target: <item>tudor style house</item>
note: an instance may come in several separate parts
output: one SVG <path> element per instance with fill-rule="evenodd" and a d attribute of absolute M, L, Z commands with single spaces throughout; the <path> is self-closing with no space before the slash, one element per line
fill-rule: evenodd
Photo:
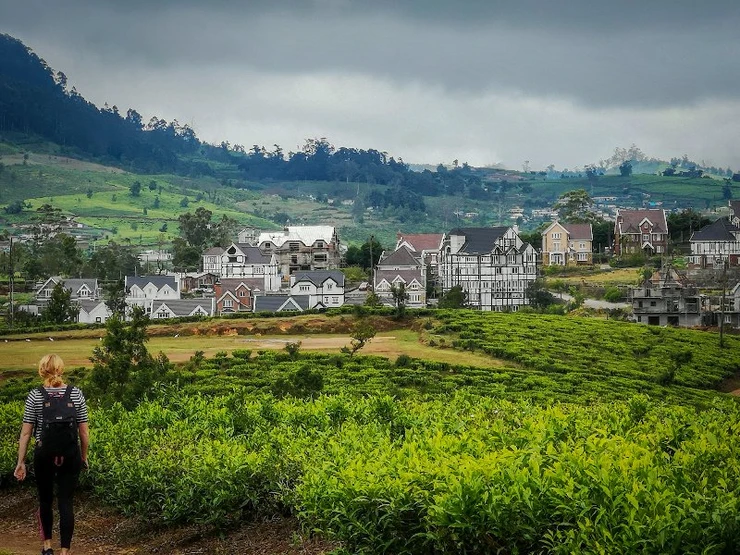
<path fill-rule="evenodd" d="M 426 270 L 421 255 L 417 258 L 407 246 L 404 244 L 391 253 L 383 253 L 375 269 L 373 289 L 384 304 L 392 306 L 394 303 L 392 295 L 392 288 L 403 284 L 408 297 L 406 305 L 409 308 L 422 308 L 426 306 Z"/>
<path fill-rule="evenodd" d="M 631 294 L 634 317 L 638 323 L 665 326 L 665 325 L 687 327 L 702 325 L 704 314 L 703 300 L 696 287 L 692 284 L 681 274 L 671 267 L 666 267 L 654 273 L 638 287 L 632 289 Z"/>
<path fill-rule="evenodd" d="M 299 271 L 293 274 L 290 279 L 290 293 L 292 297 L 308 296 L 308 306 L 312 308 L 320 307 L 331 308 L 339 307 L 344 304 L 345 282 L 345 276 L 341 271 L 335 270 L 325 271 Z"/>
<path fill-rule="evenodd" d="M 241 312 L 249 312 L 253 311 L 254 303 L 254 298 L 258 295 L 265 293 L 263 280 L 256 278 L 223 278 L 216 283 L 214 287 L 215 307 L 216 314 L 220 315 Z"/>
<path fill-rule="evenodd" d="M 221 278 L 239 278 L 258 279 L 262 280 L 261 288 L 265 291 L 278 291 L 280 287 L 280 278 L 276 254 L 262 252 L 258 247 L 244 243 L 233 243 L 225 249 L 215 247 L 207 250 L 203 255 L 203 264 L 204 272 L 212 273 Z"/>
<path fill-rule="evenodd" d="M 635 210 L 617 209 L 614 232 L 614 253 L 618 256 L 642 253 L 650 256 L 665 253 L 668 245 L 668 226 L 664 209 L 641 209 Z"/>
<path fill-rule="evenodd" d="M 720 218 L 711 224 L 693 233 L 690 240 L 691 252 L 689 259 L 690 267 L 695 268 L 709 268 L 722 269 L 726 263 L 729 267 L 736 267 L 740 265 L 740 201 L 730 201 L 730 215 L 726 218 Z"/>
<path fill-rule="evenodd" d="M 174 276 L 169 276 L 158 275 L 154 276 L 125 276 L 126 303 L 130 306 L 141 306 L 147 314 L 151 314 L 153 301 L 168 301 L 180 299 L 180 284 L 178 279 Z"/>
<path fill-rule="evenodd" d="M 340 268 L 341 254 L 340 243 L 334 226 L 288 226 L 282 231 L 262 232 L 258 234 L 255 244 L 264 254 L 276 256 L 279 272 L 284 278 L 298 271 L 331 270 Z M 254 230 L 247 229 L 240 232 L 239 237 L 246 239 L 253 238 L 255 234 Z"/>
<path fill-rule="evenodd" d="M 458 285 L 467 293 L 468 302 L 471 307 L 487 311 L 517 310 L 521 306 L 529 303 L 526 293 L 528 286 L 537 278 L 537 253 L 531 245 L 523 241 L 512 227 L 494 227 L 492 228 L 457 228 L 448 233 L 443 246 L 440 269 L 443 293 Z"/>
<path fill-rule="evenodd" d="M 593 261 L 593 233 L 591 224 L 572 224 L 555 221 L 542 232 L 542 262 L 543 266 L 555 265 L 560 266 L 591 265 Z"/>

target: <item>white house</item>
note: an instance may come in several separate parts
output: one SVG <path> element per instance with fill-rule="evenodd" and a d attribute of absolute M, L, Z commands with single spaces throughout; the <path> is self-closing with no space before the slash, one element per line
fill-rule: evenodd
<path fill-rule="evenodd" d="M 190 299 L 156 300 L 152 302 L 151 318 L 158 319 L 197 316 L 201 316 L 205 317 L 214 315 L 214 298 Z"/>
<path fill-rule="evenodd" d="M 720 218 L 711 224 L 693 233 L 690 239 L 691 254 L 689 258 L 690 266 L 694 268 L 713 268 L 722 269 L 726 263 L 730 268 L 740 266 L 740 201 L 729 201 L 730 213 L 727 218 Z"/>
<path fill-rule="evenodd" d="M 426 306 L 426 269 L 421 257 L 416 257 L 405 244 L 391 253 L 383 253 L 376 267 L 374 274 L 374 290 L 385 305 L 393 305 L 392 288 L 403 284 L 405 291 L 408 295 L 406 306 L 410 308 L 421 308 Z"/>
<path fill-rule="evenodd" d="M 472 308 L 489 311 L 517 310 L 521 306 L 529 303 L 526 294 L 528 286 L 537 278 L 537 255 L 535 250 L 529 243 L 524 243 L 512 227 L 494 227 L 492 228 L 458 228 L 451 231 L 447 236 L 442 254 L 441 267 L 442 288 L 444 294 L 455 286 L 460 286 L 467 295 L 468 302 Z"/>
<path fill-rule="evenodd" d="M 262 280 L 262 287 L 264 291 L 279 291 L 281 282 L 277 257 L 274 253 L 262 252 L 258 247 L 244 243 L 233 243 L 225 249 L 215 247 L 207 250 L 203 255 L 203 264 L 204 272 L 210 272 L 222 278 L 235 278 L 258 279 Z"/>
<path fill-rule="evenodd" d="M 325 271 L 301 271 L 297 272 L 291 276 L 290 285 L 290 294 L 295 297 L 302 296 L 307 296 L 309 307 L 312 308 L 320 304 L 328 308 L 341 307 L 344 303 L 344 296 L 345 282 L 344 275 L 341 271 L 335 270 L 329 270 Z"/>
<path fill-rule="evenodd" d="M 36 291 L 36 299 L 39 304 L 45 304 L 49 299 L 55 286 L 59 283 L 70 293 L 70 297 L 72 301 L 90 300 L 97 300 L 101 298 L 101 288 L 99 287 L 97 279 L 86 279 L 64 278 L 56 276 L 47 279 Z"/>
<path fill-rule="evenodd" d="M 112 313 L 103 300 L 81 300 L 76 302 L 79 307 L 79 311 L 77 319 L 78 323 L 105 323 Z"/>
<path fill-rule="evenodd" d="M 147 314 L 151 313 L 152 307 L 152 303 L 155 301 L 176 300 L 180 299 L 180 283 L 176 276 L 126 276 L 125 280 L 126 302 L 130 307 L 135 306 L 142 306 Z"/>

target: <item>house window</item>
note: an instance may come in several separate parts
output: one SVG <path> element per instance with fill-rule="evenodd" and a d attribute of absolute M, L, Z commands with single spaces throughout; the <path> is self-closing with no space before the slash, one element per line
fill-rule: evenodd
<path fill-rule="evenodd" d="M 241 297 L 245 297 L 246 293 L 244 289 L 240 289 L 238 293 L 238 296 Z"/>
<path fill-rule="evenodd" d="M 324 248 L 324 246 L 325 246 L 323 241 L 317 241 L 316 244 L 316 248 Z"/>
<path fill-rule="evenodd" d="M 650 240 L 650 234 L 643 234 L 642 239 L 646 242 Z"/>
<path fill-rule="evenodd" d="M 332 290 L 333 286 L 331 283 L 328 283 L 326 288 L 328 289 L 326 290 Z"/>
<path fill-rule="evenodd" d="M 300 285 L 299 287 L 299 291 L 304 292 L 308 292 L 309 290 L 309 286 L 307 285 Z"/>
<path fill-rule="evenodd" d="M 560 251 L 561 249 L 561 243 L 558 241 L 557 241 L 553 243 L 553 250 L 556 251 Z"/>
<path fill-rule="evenodd" d="M 656 301 L 651 301 L 650 304 L 651 307 L 655 307 L 656 305 Z"/>
<path fill-rule="evenodd" d="M 291 258 L 291 263 L 293 264 L 297 264 L 298 260 L 298 259 L 297 255 L 292 255 Z"/>
<path fill-rule="evenodd" d="M 102 323 L 102 318 L 100 317 L 96 317 L 96 323 Z"/>
<path fill-rule="evenodd" d="M 299 250 L 300 246 L 298 242 L 293 242 L 289 243 L 289 249 L 291 252 L 295 252 Z"/>
<path fill-rule="evenodd" d="M 561 233 L 559 232 L 552 234 L 552 238 L 555 240 L 557 240 L 561 239 Z"/>
<path fill-rule="evenodd" d="M 339 302 L 339 298 L 335 296 L 333 297 L 332 298 L 332 303 L 334 304 L 338 304 Z"/>
<path fill-rule="evenodd" d="M 587 248 L 585 247 L 585 243 L 581 242 L 580 244 L 579 242 L 579 249 L 583 250 L 583 249 Z"/>
<path fill-rule="evenodd" d="M 233 300 L 231 299 L 225 299 L 223 303 L 224 308 L 232 308 L 233 306 Z"/>

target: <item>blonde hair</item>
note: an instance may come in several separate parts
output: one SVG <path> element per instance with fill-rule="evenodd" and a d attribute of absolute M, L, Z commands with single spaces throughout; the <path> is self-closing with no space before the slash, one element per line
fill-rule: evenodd
<path fill-rule="evenodd" d="M 39 375 L 44 381 L 44 386 L 51 387 L 60 387 L 63 383 L 62 376 L 64 369 L 64 362 L 57 354 L 49 354 L 40 359 L 38 371 Z"/>

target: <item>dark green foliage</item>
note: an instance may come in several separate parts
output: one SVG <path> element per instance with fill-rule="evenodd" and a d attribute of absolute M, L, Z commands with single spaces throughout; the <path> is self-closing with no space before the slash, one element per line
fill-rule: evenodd
<path fill-rule="evenodd" d="M 79 308 L 76 303 L 73 303 L 71 299 L 71 292 L 63 286 L 63 284 L 60 280 L 54 287 L 47 304 L 42 313 L 42 318 L 45 322 L 53 324 L 61 324 L 75 321 L 79 313 Z"/>
<path fill-rule="evenodd" d="M 384 249 L 377 239 L 372 237 L 359 247 L 353 245 L 349 247 L 345 256 L 345 261 L 348 266 L 356 266 L 366 270 L 376 266 Z"/>
<path fill-rule="evenodd" d="M 129 189 L 130 191 L 131 196 L 135 197 L 139 197 L 141 194 L 142 188 L 141 183 L 137 180 L 132 183 Z"/>
<path fill-rule="evenodd" d="M 148 339 L 146 330 L 150 319 L 139 306 L 132 308 L 130 322 L 125 322 L 119 314 L 115 314 L 106 321 L 106 332 L 99 346 L 94 349 L 91 359 L 94 365 L 85 386 L 89 397 L 107 407 L 119 401 L 126 408 L 132 408 L 150 392 L 155 383 L 166 380 L 171 367 L 165 355 L 161 352 L 155 360 L 148 352 L 145 344 Z"/>
<path fill-rule="evenodd" d="M 312 370 L 307 364 L 290 374 L 287 379 L 283 378 L 279 378 L 275 383 L 272 389 L 272 393 L 276 396 L 280 398 L 288 395 L 297 398 L 313 398 L 320 394 L 324 387 L 324 383 L 322 375 L 320 372 Z"/>
<path fill-rule="evenodd" d="M 460 285 L 454 286 L 440 298 L 438 305 L 439 308 L 444 309 L 458 309 L 467 307 L 467 294 Z"/>
<path fill-rule="evenodd" d="M 615 303 L 620 301 L 622 298 L 622 294 L 618 287 L 607 287 L 604 293 L 604 300 Z"/>
<path fill-rule="evenodd" d="M 526 293 L 526 297 L 529 301 L 529 305 L 536 310 L 542 310 L 546 309 L 551 305 L 555 303 L 555 297 L 547 290 L 545 281 L 542 279 L 536 279 L 527 286 Z"/>

